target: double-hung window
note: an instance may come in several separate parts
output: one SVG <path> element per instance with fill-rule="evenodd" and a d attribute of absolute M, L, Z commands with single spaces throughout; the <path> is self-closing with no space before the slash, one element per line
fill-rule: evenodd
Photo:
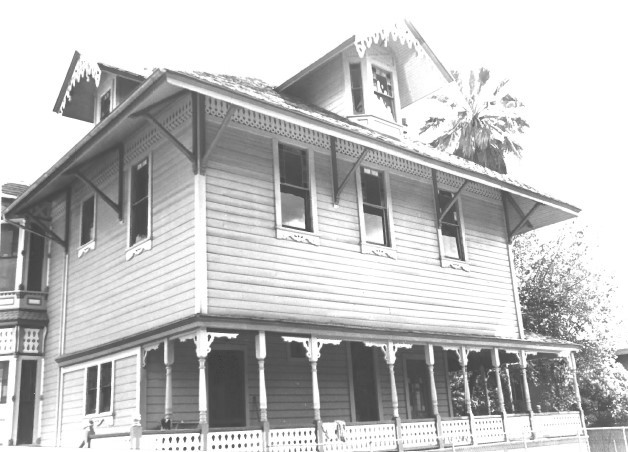
<path fill-rule="evenodd" d="M 81 203 L 80 218 L 79 248 L 78 255 L 80 257 L 90 250 L 95 249 L 95 208 L 96 206 L 94 194 L 86 199 Z"/>
<path fill-rule="evenodd" d="M 6 223 L 1 224 L 0 239 L 0 291 L 12 291 L 16 289 L 16 275 L 19 237 L 19 230 L 16 226 Z"/>
<path fill-rule="evenodd" d="M 113 369 L 112 362 L 106 362 L 97 365 L 91 366 L 86 369 L 85 397 L 85 415 L 108 413 L 112 411 L 112 373 Z"/>
<path fill-rule="evenodd" d="M 443 213 L 451 203 L 455 195 L 451 192 L 439 189 L 437 202 L 438 206 L 438 216 L 443 218 L 440 221 L 441 256 L 448 259 L 453 259 L 462 261 L 466 260 L 465 255 L 463 235 L 463 229 L 458 200 L 453 203 L 447 212 L 443 216 Z"/>
<path fill-rule="evenodd" d="M 354 64 L 350 64 L 350 79 L 353 109 L 353 114 L 364 114 L 364 99 L 363 90 L 362 75 L 361 66 L 358 62 Z"/>
<path fill-rule="evenodd" d="M 391 240 L 389 222 L 387 207 L 387 198 L 384 172 L 362 167 L 361 172 L 362 208 L 364 219 L 364 226 L 365 242 L 370 244 L 379 245 L 387 247 L 391 246 Z"/>
<path fill-rule="evenodd" d="M 148 156 L 131 167 L 131 197 L 130 202 L 129 235 L 129 246 L 133 246 L 149 237 L 150 221 L 150 205 L 149 201 L 150 193 L 150 168 Z"/>
<path fill-rule="evenodd" d="M 380 103 L 378 110 L 382 111 L 386 111 L 392 121 L 396 121 L 395 103 L 394 99 L 393 80 L 392 72 L 384 70 L 374 65 L 372 67 L 374 96 L 375 94 L 376 101 Z"/>
<path fill-rule="evenodd" d="M 100 98 L 100 119 L 101 121 L 107 117 L 111 113 L 112 109 L 112 89 L 108 89 Z"/>

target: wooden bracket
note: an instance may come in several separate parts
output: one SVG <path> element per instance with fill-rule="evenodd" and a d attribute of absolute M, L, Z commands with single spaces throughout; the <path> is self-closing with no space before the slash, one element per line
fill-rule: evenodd
<path fill-rule="evenodd" d="M 156 111 L 160 109 L 161 107 L 169 105 L 187 94 L 187 90 L 183 90 L 169 96 L 153 104 L 130 115 L 131 118 L 143 116 L 148 113 L 151 114 Z"/>
<path fill-rule="evenodd" d="M 365 148 L 343 180 L 338 187 L 338 177 L 337 154 L 336 137 L 330 137 L 331 145 L 332 176 L 332 183 L 334 190 L 334 205 L 338 206 L 340 196 L 350 178 L 355 172 L 371 150 L 369 148 Z"/>
<path fill-rule="evenodd" d="M 521 218 L 525 217 L 525 215 L 520 207 L 511 195 L 511 194 L 505 191 L 502 191 L 502 201 L 506 218 L 506 222 L 509 230 L 510 230 L 509 225 L 510 219 L 507 213 L 508 212 L 507 207 L 508 204 L 512 205 L 512 206 Z M 532 229 L 534 228 L 532 224 L 529 220 L 525 223 Z"/>
<path fill-rule="evenodd" d="M 464 180 L 463 184 L 461 186 L 450 201 L 449 202 L 439 217 L 438 220 L 439 225 L 441 224 L 443 219 L 445 216 L 454 205 L 457 201 L 461 195 L 465 187 L 469 182 L 468 180 Z M 438 199 L 436 201 L 438 204 Z"/>
<path fill-rule="evenodd" d="M 194 153 L 185 146 L 169 131 L 151 114 L 147 112 L 136 115 L 142 117 L 143 117 L 149 120 L 152 124 L 156 126 L 161 133 L 189 160 L 194 164 Z"/>
<path fill-rule="evenodd" d="M 536 202 L 534 205 L 527 214 L 524 215 L 522 219 L 512 231 L 508 231 L 508 235 L 509 243 L 512 243 L 512 241 L 515 235 L 516 235 L 523 225 L 527 223 L 528 225 L 532 226 L 530 222 L 529 223 L 529 219 L 534 212 L 541 204 L 540 202 Z"/>
<path fill-rule="evenodd" d="M 191 92 L 192 108 L 192 134 L 193 142 L 192 146 L 193 158 L 193 174 L 202 174 L 203 170 L 203 158 L 206 138 L 205 133 L 205 110 L 205 97 L 199 93 Z"/>
<path fill-rule="evenodd" d="M 219 128 L 208 148 L 205 152 L 201 159 L 201 165 L 205 166 L 210 156 L 217 146 L 228 127 L 238 107 L 231 105 L 227 111 Z"/>
<path fill-rule="evenodd" d="M 95 191 L 99 196 L 108 205 L 118 214 L 118 218 L 122 221 L 122 208 L 121 203 L 117 203 L 112 200 L 101 190 L 90 180 L 87 177 L 77 170 L 71 173 Z"/>

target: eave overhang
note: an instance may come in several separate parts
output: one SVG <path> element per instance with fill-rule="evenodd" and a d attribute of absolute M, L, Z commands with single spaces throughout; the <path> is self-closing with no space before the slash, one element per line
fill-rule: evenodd
<path fill-rule="evenodd" d="M 302 108 L 278 96 L 272 98 L 257 96 L 244 89 L 237 91 L 208 80 L 198 75 L 170 70 L 161 69 L 156 71 L 122 104 L 92 130 L 48 171 L 26 190 L 5 212 L 6 218 L 16 218 L 31 206 L 49 197 L 71 183 L 73 176 L 65 174 L 69 170 L 110 149 L 139 126 L 142 119 L 132 118 L 132 114 L 181 90 L 195 92 L 244 108 L 264 114 L 341 139 L 345 140 L 447 173 L 506 192 L 521 206 L 524 214 L 528 205 L 542 204 L 529 219 L 530 228 L 519 228 L 519 233 L 577 216 L 580 211 L 577 207 L 537 192 L 507 176 L 499 174 L 462 159 L 426 147 L 384 136 L 364 127 L 319 111 Z"/>

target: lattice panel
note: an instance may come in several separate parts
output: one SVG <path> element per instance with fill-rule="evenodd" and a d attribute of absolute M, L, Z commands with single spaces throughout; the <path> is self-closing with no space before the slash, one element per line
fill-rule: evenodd
<path fill-rule="evenodd" d="M 269 450 L 275 452 L 316 452 L 316 433 L 314 427 L 310 428 L 278 429 L 271 429 L 269 433 Z"/>
<path fill-rule="evenodd" d="M 502 417 L 492 416 L 490 417 L 478 417 L 474 418 L 474 436 L 477 443 L 488 443 L 505 441 Z"/>
<path fill-rule="evenodd" d="M 582 427 L 579 412 L 570 412 L 568 413 L 558 413 L 535 415 L 534 418 L 534 425 L 535 433 L 548 437 L 574 436 L 582 434 Z"/>
<path fill-rule="evenodd" d="M 0 354 L 14 353 L 15 351 L 16 338 L 15 337 L 15 328 L 4 328 L 0 330 Z"/>
<path fill-rule="evenodd" d="M 532 435 L 531 434 L 532 432 L 530 422 L 530 418 L 528 414 L 522 415 L 509 416 L 506 421 L 506 428 L 508 439 L 510 440 L 531 439 Z"/>
<path fill-rule="evenodd" d="M 471 444 L 471 435 L 469 421 L 468 419 L 457 419 L 453 420 L 442 420 L 442 434 L 446 444 Z"/>
<path fill-rule="evenodd" d="M 141 449 L 168 451 L 198 451 L 202 450 L 201 434 L 197 432 L 186 433 L 184 432 L 178 433 L 174 430 L 167 433 L 163 433 L 152 435 L 143 435 L 140 441 Z"/>
<path fill-rule="evenodd" d="M 437 438 L 437 430 L 435 421 L 424 421 L 422 422 L 410 422 L 401 424 L 401 430 L 404 447 L 419 447 L 436 446 L 438 445 Z"/>
<path fill-rule="evenodd" d="M 397 443 L 395 428 L 394 424 L 373 424 L 371 425 L 359 425 L 347 426 L 345 434 L 347 450 L 359 450 L 380 451 L 396 449 Z"/>
<path fill-rule="evenodd" d="M 34 328 L 24 328 L 24 334 L 22 348 L 22 353 L 39 353 L 40 338 L 39 334 L 41 330 Z"/>
<path fill-rule="evenodd" d="M 258 429 L 259 430 L 247 430 L 220 432 L 210 432 L 208 435 L 208 450 L 223 451 L 252 452 L 258 452 L 263 450 L 262 435 L 262 431 Z"/>

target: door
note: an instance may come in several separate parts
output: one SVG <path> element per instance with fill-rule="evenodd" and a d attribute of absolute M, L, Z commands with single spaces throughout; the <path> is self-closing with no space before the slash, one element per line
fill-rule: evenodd
<path fill-rule="evenodd" d="M 407 358 L 406 361 L 406 376 L 409 406 L 408 409 L 410 419 L 428 418 L 431 405 L 429 387 L 429 379 L 428 370 L 424 360 L 414 359 Z"/>
<path fill-rule="evenodd" d="M 244 365 L 244 352 L 240 350 L 219 350 L 213 349 L 208 356 L 208 399 L 209 427 L 237 427 L 246 426 L 245 370 Z"/>
<path fill-rule="evenodd" d="M 21 364 L 21 370 L 19 400 L 18 423 L 16 444 L 32 444 L 33 440 L 33 434 L 35 407 L 37 367 L 37 361 L 33 360 L 23 360 Z"/>
<path fill-rule="evenodd" d="M 376 421 L 380 421 L 378 392 L 373 355 L 373 349 L 370 347 L 366 347 L 363 343 L 351 342 L 351 356 L 353 375 L 353 385 L 355 409 L 357 422 Z"/>

